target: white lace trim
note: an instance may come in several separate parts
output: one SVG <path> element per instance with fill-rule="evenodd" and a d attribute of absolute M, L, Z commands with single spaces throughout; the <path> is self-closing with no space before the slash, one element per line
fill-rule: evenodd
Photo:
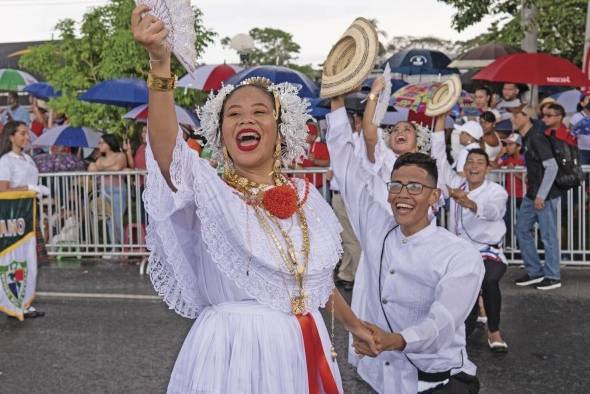
<path fill-rule="evenodd" d="M 170 171 L 171 179 L 177 190 L 176 194 L 171 192 L 154 159 L 149 144 L 146 153 L 148 176 L 144 198 L 148 212 L 159 218 L 149 223 L 146 243 L 152 252 L 150 257 L 151 267 L 150 277 L 157 292 L 169 306 L 182 316 L 195 318 L 203 307 L 207 306 L 206 298 L 200 292 L 196 285 L 195 274 L 190 264 L 202 264 L 208 256 L 197 256 L 189 262 L 177 241 L 169 215 L 190 199 L 197 206 L 196 213 L 200 223 L 200 234 L 208 253 L 218 268 L 242 290 L 262 304 L 289 313 L 291 308 L 285 284 L 291 294 L 295 294 L 296 287 L 292 276 L 282 267 L 278 269 L 270 263 L 274 256 L 264 240 L 266 236 L 254 217 L 252 210 L 242 203 L 243 209 L 238 215 L 240 223 L 227 223 L 227 218 L 210 204 L 202 203 L 211 199 L 211 189 L 220 186 L 211 184 L 209 164 L 197 158 L 179 136 L 174 151 Z M 310 229 L 311 241 L 310 264 L 305 284 L 308 311 L 324 306 L 334 287 L 332 272 L 342 253 L 340 234 L 341 230 L 340 224 L 328 205 L 312 186 L 305 209 Z M 245 257 L 247 248 L 238 229 L 250 219 L 251 227 L 252 253 L 255 257 L 248 263 Z M 304 181 L 297 179 L 296 184 L 300 195 L 303 195 Z M 234 241 L 237 233 L 240 240 L 239 245 Z M 228 186 L 227 193 L 234 193 Z M 186 209 L 187 214 L 195 211 Z"/>

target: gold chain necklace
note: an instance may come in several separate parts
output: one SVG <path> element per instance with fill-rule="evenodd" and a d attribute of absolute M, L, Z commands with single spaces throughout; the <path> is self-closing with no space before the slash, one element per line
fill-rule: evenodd
<path fill-rule="evenodd" d="M 288 272 L 294 275 L 298 288 L 298 294 L 294 296 L 289 295 L 291 304 L 292 313 L 296 315 L 304 313 L 306 309 L 306 296 L 304 288 L 304 277 L 307 271 L 310 251 L 310 246 L 309 229 L 305 215 L 301 207 L 297 212 L 302 232 L 302 252 L 304 259 L 303 264 L 298 264 L 294 245 L 292 240 L 285 230 L 281 226 L 279 221 L 271 215 L 267 215 L 270 220 L 279 230 L 287 246 L 287 251 L 285 251 L 276 234 L 261 209 L 254 207 L 255 214 L 264 231 L 273 242 L 281 257 Z"/>
<path fill-rule="evenodd" d="M 252 207 L 260 224 L 267 236 L 271 239 L 279 253 L 288 272 L 294 276 L 298 287 L 298 294 L 294 296 L 289 293 L 292 313 L 296 315 L 305 313 L 306 307 L 306 296 L 304 288 L 304 277 L 307 271 L 310 251 L 310 247 L 309 226 L 303 208 L 299 207 L 296 212 L 299 220 L 299 224 L 302 232 L 302 252 L 304 260 L 303 264 L 298 263 L 294 244 L 287 231 L 284 230 L 279 220 L 260 206 L 263 193 L 270 185 L 265 185 L 259 184 L 237 174 L 233 171 L 228 171 L 224 173 L 224 179 L 228 185 L 232 187 L 241 193 L 246 203 Z M 287 252 L 283 247 L 271 225 L 271 221 L 279 231 L 287 246 Z M 282 176 L 278 176 L 273 179 L 276 186 L 284 185 L 288 183 L 287 179 Z"/>

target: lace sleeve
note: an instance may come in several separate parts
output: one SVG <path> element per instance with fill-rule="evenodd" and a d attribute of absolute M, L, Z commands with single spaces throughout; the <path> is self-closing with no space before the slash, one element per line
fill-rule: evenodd
<path fill-rule="evenodd" d="M 184 317 L 195 318 L 208 301 L 198 282 L 203 262 L 203 257 L 194 246 L 199 243 L 200 231 L 200 223 L 195 212 L 195 197 L 194 182 L 197 177 L 205 184 L 220 182 L 216 172 L 207 161 L 199 158 L 196 152 L 189 147 L 182 138 L 182 134 L 179 130 L 170 167 L 171 180 L 177 191 L 172 192 L 154 159 L 149 140 L 146 149 L 146 164 L 148 172 L 143 198 L 149 217 L 146 240 L 147 247 L 150 251 L 150 278 L 156 291 L 170 308 Z"/>

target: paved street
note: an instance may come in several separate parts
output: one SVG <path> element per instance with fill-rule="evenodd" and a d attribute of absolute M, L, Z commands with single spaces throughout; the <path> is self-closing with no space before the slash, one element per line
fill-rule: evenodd
<path fill-rule="evenodd" d="M 22 322 L 0 316 L 0 393 L 164 393 L 173 363 L 191 323 L 168 310 L 161 301 L 152 299 L 153 293 L 149 279 L 139 276 L 135 264 L 104 262 L 55 264 L 40 269 L 38 289 L 40 293 L 34 305 L 47 313 L 46 317 Z M 590 360 L 590 341 L 587 334 L 590 330 L 590 269 L 568 268 L 563 270 L 564 288 L 548 293 L 541 293 L 532 289 L 519 289 L 511 284 L 513 279 L 523 271 L 517 267 L 511 267 L 503 280 L 504 297 L 503 328 L 511 352 L 507 355 L 498 357 L 487 350 L 484 330 L 478 329 L 470 345 L 470 355 L 478 366 L 483 393 L 590 393 L 590 375 L 587 371 Z M 345 362 L 346 334 L 338 329 L 337 343 L 346 393 L 371 393 L 370 388 L 359 380 Z M 92 293 L 98 298 L 80 298 L 55 293 Z"/>

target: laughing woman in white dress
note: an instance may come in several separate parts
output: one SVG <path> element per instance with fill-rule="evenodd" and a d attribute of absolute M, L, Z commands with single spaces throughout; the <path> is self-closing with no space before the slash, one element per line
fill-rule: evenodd
<path fill-rule="evenodd" d="M 152 70 L 148 83 L 149 90 L 148 147 L 146 154 L 148 174 L 144 199 L 150 218 L 147 241 L 151 251 L 151 278 L 155 288 L 169 306 L 181 315 L 196 320 L 184 343 L 174 367 L 168 389 L 168 393 L 338 393 L 343 391 L 330 337 L 318 308 L 326 305 L 334 309 L 336 318 L 367 347 L 373 346 L 370 333 L 354 315 L 334 287 L 332 273 L 341 253 L 340 227 L 334 214 L 316 189 L 301 179 L 287 179 L 281 172 L 281 166 L 302 155 L 306 136 L 307 104 L 297 96 L 297 88 L 290 84 L 273 85 L 267 80 L 256 79 L 237 86 L 225 86 L 200 109 L 201 126 L 217 158 L 224 160 L 223 180 L 210 165 L 187 146 L 178 130 L 173 98 L 174 81 L 170 69 L 170 55 L 161 43 L 167 33 L 155 18 L 144 14 L 147 8 L 139 5 L 132 14 L 132 27 L 135 39 L 150 53 Z"/>

